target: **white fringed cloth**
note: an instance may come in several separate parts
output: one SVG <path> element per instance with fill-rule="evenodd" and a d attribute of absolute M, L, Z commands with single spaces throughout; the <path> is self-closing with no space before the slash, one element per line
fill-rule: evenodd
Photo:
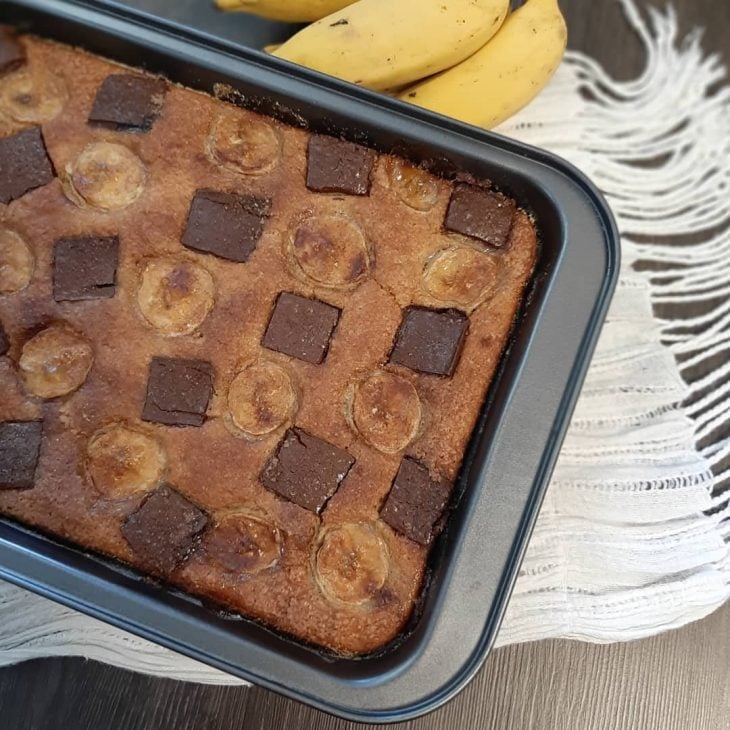
<path fill-rule="evenodd" d="M 643 19 L 631 0 L 620 0 L 629 20 L 644 41 L 648 58 L 644 72 L 635 80 L 617 83 L 588 56 L 571 51 L 549 88 L 533 104 L 499 131 L 562 155 L 587 173 L 604 191 L 617 218 L 622 236 L 623 261 L 619 286 L 499 636 L 499 645 L 563 636 L 593 642 L 625 641 L 661 632 L 702 618 L 730 597 L 730 312 L 730 93 L 719 58 L 703 55 L 699 32 L 680 39 L 673 11 L 652 11 Z M 0 583 L 0 665 L 50 655 L 80 655 L 142 672 L 207 683 L 234 683 L 238 680 L 5 583 Z M 686 318 L 687 304 L 698 314 Z"/>

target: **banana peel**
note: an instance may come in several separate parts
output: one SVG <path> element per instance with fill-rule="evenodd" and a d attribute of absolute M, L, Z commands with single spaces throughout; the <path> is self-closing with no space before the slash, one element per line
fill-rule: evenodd
<path fill-rule="evenodd" d="M 484 47 L 459 65 L 414 85 L 400 93 L 399 98 L 427 109 L 480 127 L 493 128 L 527 105 L 546 85 L 557 69 L 563 57 L 567 42 L 566 25 L 556 0 L 527 0 L 526 4 L 517 9 L 509 16 L 500 30 Z"/>
<path fill-rule="evenodd" d="M 310 22 L 318 20 L 353 3 L 356 0 L 216 0 L 216 4 L 220 9 L 228 11 L 246 12 L 277 21 L 296 22 Z"/>
<path fill-rule="evenodd" d="M 280 46 L 272 55 L 372 89 L 384 90 L 408 84 L 453 66 L 475 53 L 497 33 L 508 13 L 509 0 L 360 0 L 305 28 Z"/>

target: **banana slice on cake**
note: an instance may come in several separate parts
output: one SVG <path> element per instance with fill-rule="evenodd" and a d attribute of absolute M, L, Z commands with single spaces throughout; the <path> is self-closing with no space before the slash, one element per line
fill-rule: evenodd
<path fill-rule="evenodd" d="M 325 597 L 332 603 L 353 606 L 363 605 L 371 601 L 385 584 L 389 574 L 389 559 L 387 547 L 384 541 L 371 525 L 362 523 L 350 523 L 332 527 L 325 528 L 321 535 L 313 560 L 313 571 L 315 580 Z"/>
<path fill-rule="evenodd" d="M 426 263 L 422 275 L 424 287 L 429 294 L 442 303 L 470 309 L 485 301 L 498 285 L 500 266 L 496 257 L 467 246 L 452 246 L 440 250 L 433 254 Z"/>
<path fill-rule="evenodd" d="M 138 305 L 146 321 L 161 333 L 172 336 L 189 334 L 199 327 L 212 309 L 214 303 L 215 289 L 213 278 L 207 270 L 198 264 L 186 259 L 171 256 L 151 260 L 147 262 L 142 273 L 137 296 Z"/>
<path fill-rule="evenodd" d="M 219 518 L 213 530 L 208 534 L 205 544 L 205 551 L 211 560 L 230 573 L 238 575 L 254 575 L 276 566 L 282 556 L 283 544 L 281 531 L 265 517 L 241 510 L 228 513 Z"/>
<path fill-rule="evenodd" d="M 165 453 L 160 444 L 153 438 L 143 433 L 120 424 L 114 424 L 94 433 L 87 446 L 87 469 L 94 485 L 101 494 L 114 499 L 152 490 L 161 482 L 165 466 Z"/>
<path fill-rule="evenodd" d="M 82 207 L 88 206 L 105 211 L 119 210 L 128 207 L 140 196 L 145 187 L 146 171 L 142 161 L 128 148 L 123 145 L 109 142 L 97 142 L 88 145 L 73 163 L 69 164 L 66 169 L 67 177 L 65 188 L 67 195 L 73 202 Z"/>
<path fill-rule="evenodd" d="M 0 82 L 0 113 L 11 120 L 23 124 L 43 124 L 57 117 L 64 107 L 68 99 L 68 91 L 64 80 L 50 71 L 27 67 L 10 74 Z"/>
<path fill-rule="evenodd" d="M 406 448 L 419 432 L 422 416 L 422 407 L 417 391 L 411 382 L 397 375 L 384 371 L 376 371 L 352 388 L 349 394 L 348 419 L 352 428 L 368 443 L 379 451 L 389 454 L 396 453 Z"/>
<path fill-rule="evenodd" d="M 435 178 L 422 170 L 394 157 L 388 157 L 385 162 L 385 170 L 390 186 L 402 202 L 417 211 L 426 212 L 432 209 L 438 200 L 439 188 Z"/>
<path fill-rule="evenodd" d="M 294 273 L 304 279 L 319 285 L 334 288 L 353 288 L 366 277 L 370 267 L 370 254 L 364 234 L 356 223 L 344 215 L 323 215 L 310 217 L 302 221 L 286 236 L 286 254 Z"/>
<path fill-rule="evenodd" d="M 278 164 L 281 154 L 281 141 L 275 129 L 268 122 L 246 116 L 240 111 L 236 113 L 230 112 L 222 114 L 213 124 L 206 146 L 208 157 L 213 163 L 233 172 L 245 175 L 260 175 L 271 171 Z"/>
<path fill-rule="evenodd" d="M 30 248 L 21 235 L 10 229 L 0 227 L 0 295 L 15 293 L 27 287 L 32 278 L 35 265 L 35 258 Z"/>
<path fill-rule="evenodd" d="M 249 365 L 236 375 L 230 385 L 228 395 L 228 408 L 233 425 L 246 435 L 255 438 L 264 436 L 274 431 L 292 419 L 297 406 L 297 394 L 290 375 L 279 365 L 269 362 L 262 362 Z"/>
<path fill-rule="evenodd" d="M 20 375 L 29 391 L 40 398 L 49 399 L 65 395 L 78 389 L 85 381 L 93 362 L 93 351 L 89 342 L 64 325 L 54 324 L 38 333 L 24 345 L 19 362 Z"/>

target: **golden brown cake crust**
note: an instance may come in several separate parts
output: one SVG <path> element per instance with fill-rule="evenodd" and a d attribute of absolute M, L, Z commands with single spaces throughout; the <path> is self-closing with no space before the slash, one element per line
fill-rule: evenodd
<path fill-rule="evenodd" d="M 29 245 L 35 260 L 31 283 L 19 292 L 0 295 L 0 319 L 10 339 L 9 356 L 0 358 L 0 421 L 44 419 L 43 440 L 34 489 L 0 491 L 0 512 L 141 568 L 142 563 L 121 533 L 123 523 L 145 497 L 134 491 L 122 498 L 94 486 L 87 461 L 87 443 L 117 423 L 132 429 L 152 482 L 161 478 L 209 515 L 208 524 L 187 562 L 166 579 L 174 584 L 301 639 L 339 652 L 356 654 L 378 649 L 398 634 L 409 617 L 420 590 L 428 549 L 390 529 L 378 516 L 405 452 L 443 478 L 453 480 L 531 273 L 538 250 L 534 228 L 525 213 L 518 211 L 507 247 L 488 250 L 477 241 L 442 229 L 452 183 L 429 177 L 433 206 L 425 212 L 404 204 L 389 175 L 392 157 L 377 156 L 369 196 L 312 193 L 305 187 L 308 133 L 267 119 L 281 145 L 281 160 L 262 174 L 243 174 L 233 166 L 211 163 L 208 135 L 220 113 L 258 121 L 257 115 L 171 84 L 158 117 L 147 133 L 119 132 L 86 123 L 99 85 L 120 67 L 80 51 L 24 36 L 30 73 L 55 71 L 68 95 L 59 114 L 41 124 L 47 150 L 60 179 L 90 143 L 122 144 L 141 160 L 145 176 L 142 191 L 125 208 L 105 210 L 71 201 L 59 178 L 0 208 L 0 227 L 16 231 Z M 262 485 L 258 477 L 291 423 L 352 455 L 356 462 L 320 516 L 283 499 Z M 202 188 L 270 198 L 273 203 L 261 237 L 246 264 L 183 248 L 181 241 L 192 197 Z M 290 260 L 291 234 L 300 221 L 328 214 L 354 222 L 366 240 L 370 267 L 351 287 L 330 288 L 312 283 Z M 387 362 L 404 306 L 441 308 L 456 306 L 469 313 L 469 330 L 453 377 L 426 375 Z M 384 454 L 358 435 L 348 409 L 353 387 L 382 368 L 413 385 L 422 405 L 421 423 L 405 450 Z M 213 282 L 213 305 L 203 299 L 190 308 L 203 322 L 194 332 L 168 336 L 153 328 L 141 312 L 137 291 L 148 260 L 169 255 L 204 268 Z M 203 427 L 177 428 L 141 420 L 150 360 L 156 356 L 208 361 L 213 365 L 213 393 Z M 23 346 L 38 330 L 59 321 L 91 343 L 94 363 L 81 386 L 60 398 L 43 401 L 28 392 L 18 370 Z M 277 295 L 283 291 L 319 299 L 343 310 L 323 364 L 311 364 L 260 345 Z M 119 237 L 119 259 L 114 297 L 55 302 L 51 275 L 55 240 L 76 236 Z M 272 431 L 250 437 L 230 417 L 227 391 L 236 374 L 253 363 L 277 363 L 293 384 Z M 466 293 L 467 304 L 434 298 L 444 277 L 425 287 L 422 273 L 438 251 L 455 247 L 493 258 L 486 270 L 494 279 L 482 296 Z M 328 541 L 328 550 L 349 545 L 364 534 L 360 569 L 372 571 L 373 583 L 351 589 L 314 579 L 315 551 Z M 238 558 L 220 560 L 221 539 L 207 540 L 206 534 L 240 512 L 265 546 L 241 561 L 242 573 L 231 569 Z M 5 135 L 30 124 L 0 118 L 0 132 Z M 328 539 L 331 530 L 348 523 L 366 525 L 337 535 Z M 351 598 L 372 589 L 369 601 Z M 157 458 L 157 444 L 164 453 L 164 466 Z M 404 417 L 411 435 L 413 418 Z"/>

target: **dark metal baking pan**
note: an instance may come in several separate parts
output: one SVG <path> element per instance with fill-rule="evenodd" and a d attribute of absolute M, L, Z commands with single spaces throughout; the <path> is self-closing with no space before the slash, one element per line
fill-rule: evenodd
<path fill-rule="evenodd" d="M 188 596 L 153 583 L 118 564 L 49 538 L 7 519 L 0 520 L 0 573 L 1 577 L 238 676 L 346 718 L 374 723 L 410 719 L 438 707 L 462 688 L 482 664 L 495 636 L 617 278 L 618 238 L 610 212 L 594 187 L 570 165 L 548 154 L 291 65 L 229 41 L 116 4 L 67 0 L 6 0 L 0 3 L 0 21 L 135 66 L 142 66 L 189 86 L 207 91 L 233 89 L 239 102 L 318 131 L 334 131 L 387 152 L 394 150 L 417 161 L 431 161 L 444 175 L 460 170 L 491 180 L 533 214 L 541 237 L 541 253 L 536 276 L 497 379 L 490 392 L 458 483 L 450 521 L 432 551 L 429 583 L 409 634 L 377 655 L 357 659 L 330 657 L 249 621 L 228 619 Z"/>

